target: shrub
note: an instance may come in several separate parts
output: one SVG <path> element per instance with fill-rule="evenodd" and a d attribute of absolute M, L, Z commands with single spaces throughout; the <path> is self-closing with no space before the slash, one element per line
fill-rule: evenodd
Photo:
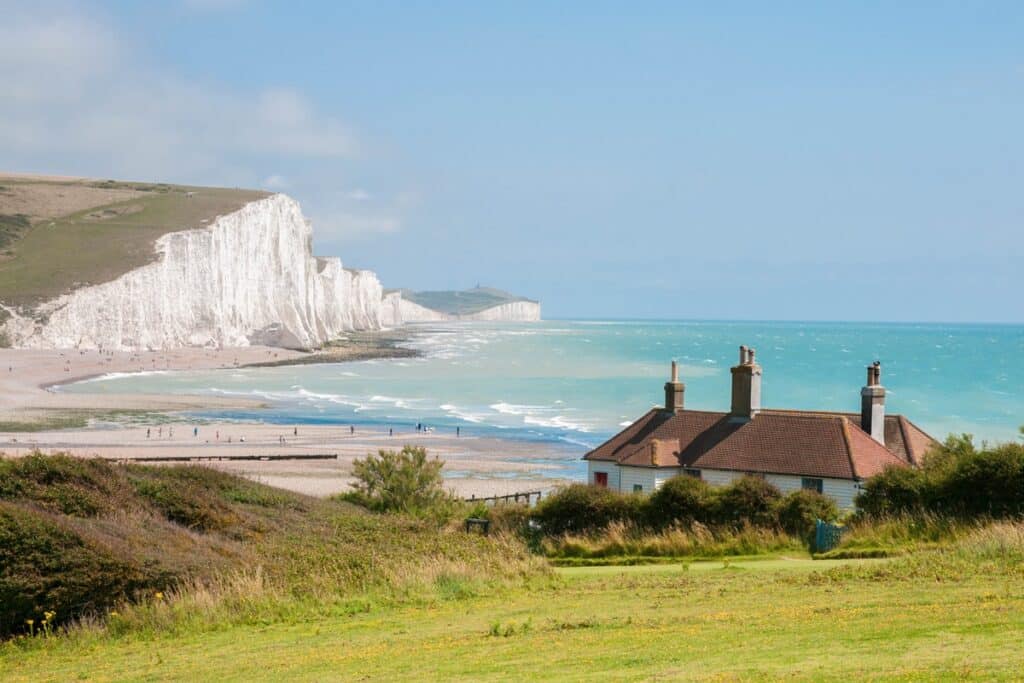
<path fill-rule="evenodd" d="M 886 516 L 924 510 L 926 484 L 924 471 L 903 467 L 888 467 L 881 473 L 867 480 L 854 501 L 858 509 L 871 516 Z"/>
<path fill-rule="evenodd" d="M 816 520 L 831 522 L 839 518 L 839 511 L 835 502 L 830 498 L 812 490 L 796 490 L 779 500 L 776 506 L 776 513 L 780 527 L 788 533 L 803 538 L 808 538 L 814 533 Z"/>
<path fill-rule="evenodd" d="M 917 514 L 923 512 L 969 518 L 981 516 L 999 518 L 1024 515 L 1024 446 L 1012 443 L 975 449 L 969 435 L 948 438 L 944 445 L 930 453 L 921 469 L 889 468 L 867 481 L 862 492 L 856 499 L 857 509 L 869 516 L 886 516 L 905 513 Z"/>
<path fill-rule="evenodd" d="M 715 499 L 712 491 L 707 483 L 699 479 L 681 474 L 665 482 L 650 497 L 648 505 L 649 523 L 654 527 L 666 527 L 680 522 L 689 523 L 696 521 L 706 524 L 713 520 Z"/>
<path fill-rule="evenodd" d="M 0 637 L 29 629 L 26 625 L 29 618 L 39 623 L 47 611 L 54 611 L 59 622 L 111 606 L 145 584 L 146 578 L 143 572 L 129 560 L 116 557 L 102 547 L 88 543 L 70 528 L 64 525 L 59 517 L 20 509 L 8 503 L 0 502 Z"/>
<path fill-rule="evenodd" d="M 123 498 L 128 491 L 125 481 L 109 463 L 99 459 L 84 459 L 61 455 L 48 456 L 37 452 L 23 457 L 0 461 L 0 499 L 26 502 L 30 501 L 49 511 L 84 517 L 91 517 L 110 510 L 119 498 Z"/>
<path fill-rule="evenodd" d="M 748 475 L 742 477 L 719 491 L 717 497 L 717 517 L 720 523 L 736 527 L 748 524 L 759 526 L 775 526 L 777 522 L 774 508 L 781 495 L 780 491 L 762 478 Z"/>
<path fill-rule="evenodd" d="M 984 515 L 998 518 L 1021 515 L 1024 511 L 1024 446 L 1010 443 L 991 449 L 966 454 L 956 459 L 948 473 L 935 483 L 935 507 L 942 505 L 954 514 L 966 516 Z"/>
<path fill-rule="evenodd" d="M 546 535 L 560 535 L 566 533 L 576 533 L 606 528 L 611 522 L 623 522 L 642 523 L 647 516 L 646 501 L 642 496 L 621 494 L 602 487 L 582 484 L 574 484 L 560 489 L 543 500 L 533 511 L 532 518 L 538 522 Z"/>
<path fill-rule="evenodd" d="M 377 456 L 369 455 L 364 459 L 353 461 L 353 474 L 357 481 L 353 485 L 359 499 L 372 509 L 384 512 L 399 512 L 413 514 L 435 513 L 444 510 L 450 510 L 453 499 L 444 489 L 441 474 L 444 462 L 437 459 L 428 459 L 425 448 L 406 445 L 400 452 L 380 450 Z"/>

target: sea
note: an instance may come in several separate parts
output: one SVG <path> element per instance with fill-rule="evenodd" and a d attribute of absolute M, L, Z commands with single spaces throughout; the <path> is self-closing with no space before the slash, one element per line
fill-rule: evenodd
<path fill-rule="evenodd" d="M 685 386 L 685 406 L 693 409 L 729 410 L 731 366 L 737 363 L 739 345 L 753 346 L 763 370 L 762 406 L 770 408 L 858 411 L 868 363 L 880 360 L 889 413 L 902 413 L 939 440 L 951 433 L 970 433 L 979 441 L 1015 441 L 1024 422 L 1024 325 L 820 322 L 553 320 L 535 323 L 451 323 L 412 326 L 406 345 L 421 352 L 421 357 L 285 367 L 110 374 L 61 388 L 69 392 L 205 394 L 263 399 L 270 408 L 192 413 L 196 419 L 253 420 L 286 424 L 338 424 L 407 430 L 419 425 L 438 431 L 538 443 L 559 453 L 559 460 L 569 464 L 662 401 L 672 359 L 677 361 Z M 579 465 L 565 465 L 568 476 L 584 476 Z"/>

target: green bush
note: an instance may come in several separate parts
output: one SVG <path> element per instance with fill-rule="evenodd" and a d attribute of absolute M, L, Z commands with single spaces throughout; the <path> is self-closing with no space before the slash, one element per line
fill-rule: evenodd
<path fill-rule="evenodd" d="M 926 476 L 922 470 L 903 467 L 888 467 L 881 473 L 867 480 L 854 501 L 858 509 L 871 516 L 885 516 L 922 511 L 925 506 Z"/>
<path fill-rule="evenodd" d="M 747 475 L 740 478 L 717 492 L 717 518 L 719 523 L 739 528 L 745 524 L 759 526 L 772 527 L 776 525 L 775 506 L 781 495 L 779 490 L 760 477 Z"/>
<path fill-rule="evenodd" d="M 935 481 L 934 507 L 942 506 L 953 514 L 970 517 L 982 515 L 997 518 L 1024 515 L 1024 446 L 1010 443 L 991 449 L 966 454 L 956 459 L 946 475 Z"/>
<path fill-rule="evenodd" d="M 27 511 L 5 502 L 0 502 L 0 637 L 38 629 L 46 612 L 55 612 L 55 623 L 61 623 L 80 615 L 100 611 L 113 605 L 147 584 L 149 579 L 142 569 L 129 560 L 116 557 L 100 546 L 89 543 L 62 522 L 61 518 L 43 513 Z"/>
<path fill-rule="evenodd" d="M 37 452 L 20 458 L 0 460 L 0 499 L 34 503 L 48 511 L 84 517 L 92 517 L 112 509 L 118 500 L 129 494 L 129 489 L 124 478 L 115 474 L 110 464 L 100 459 L 84 459 L 61 455 L 48 456 Z"/>
<path fill-rule="evenodd" d="M 575 484 L 561 488 L 543 500 L 533 511 L 532 518 L 539 524 L 546 535 L 557 535 L 603 529 L 613 522 L 643 523 L 647 517 L 647 500 L 642 496 L 621 494 L 603 487 L 583 484 Z"/>
<path fill-rule="evenodd" d="M 779 525 L 787 533 L 803 538 L 808 538 L 815 532 L 816 520 L 832 522 L 838 519 L 839 511 L 835 502 L 830 498 L 812 490 L 799 490 L 791 492 L 776 503 L 776 513 Z"/>
<path fill-rule="evenodd" d="M 397 512 L 416 515 L 445 516 L 454 508 L 454 499 L 443 487 L 441 472 L 444 462 L 436 458 L 428 460 L 426 448 L 406 445 L 400 452 L 380 450 L 377 456 L 369 455 L 364 459 L 356 459 L 353 464 L 353 472 L 356 482 L 353 486 L 357 495 L 353 499 L 361 502 L 372 509 L 383 512 Z"/>
<path fill-rule="evenodd" d="M 695 521 L 705 524 L 712 522 L 715 514 L 715 497 L 709 485 L 700 479 L 684 475 L 680 475 L 667 480 L 650 497 L 648 505 L 649 524 L 653 527 L 665 527 L 678 523 L 691 523 Z"/>
<path fill-rule="evenodd" d="M 855 501 L 861 514 L 873 517 L 927 513 L 965 518 L 987 517 L 994 518 L 1014 517 L 1024 514 L 1024 446 L 1013 443 L 976 449 L 968 434 L 948 438 L 943 446 L 932 451 L 921 469 L 892 467 L 868 480 Z"/>

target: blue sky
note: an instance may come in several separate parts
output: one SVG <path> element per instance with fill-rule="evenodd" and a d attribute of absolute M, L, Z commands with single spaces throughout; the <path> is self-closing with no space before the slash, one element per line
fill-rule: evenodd
<path fill-rule="evenodd" d="M 1023 321 L 1024 190 L 1024 5 L 1016 3 L 625 3 L 263 2 L 193 0 L 176 3 L 14 3 L 0 35 L 0 167 L 13 170 L 265 187 L 295 195 L 314 222 L 317 251 L 377 271 L 386 286 L 438 289 L 490 284 L 541 299 L 548 317 L 613 317 L 993 321 Z"/>

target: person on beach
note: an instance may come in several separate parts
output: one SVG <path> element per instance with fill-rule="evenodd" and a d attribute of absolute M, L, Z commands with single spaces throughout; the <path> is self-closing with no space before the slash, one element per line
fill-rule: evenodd
<path fill-rule="evenodd" d="M 297 438 L 297 428 L 296 426 L 293 430 L 293 436 L 296 436 Z"/>
<path fill-rule="evenodd" d="M 354 426 L 351 426 L 350 424 L 350 435 L 354 435 Z"/>
<path fill-rule="evenodd" d="M 193 433 L 194 437 L 198 437 L 198 427 L 194 427 Z"/>
<path fill-rule="evenodd" d="M 457 426 L 456 431 L 456 436 L 459 437 L 460 435 L 460 428 L 461 427 Z"/>
<path fill-rule="evenodd" d="M 146 434 L 146 438 L 149 439 L 151 435 L 151 428 L 147 428 Z"/>
<path fill-rule="evenodd" d="M 389 428 L 389 436 L 393 436 L 393 428 Z"/>

